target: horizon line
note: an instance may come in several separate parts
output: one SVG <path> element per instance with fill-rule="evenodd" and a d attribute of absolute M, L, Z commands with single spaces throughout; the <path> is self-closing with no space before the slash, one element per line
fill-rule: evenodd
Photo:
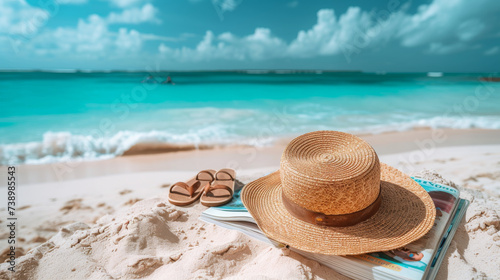
<path fill-rule="evenodd" d="M 152 71 L 142 70 L 127 70 L 121 69 L 101 70 L 79 69 L 0 69 L 0 73 L 11 72 L 15 72 L 26 73 L 30 72 L 49 73 L 153 73 L 157 72 L 160 73 L 168 72 L 179 73 L 202 72 L 234 72 L 258 74 L 273 73 L 316 73 L 320 72 L 333 73 L 381 73 L 385 74 L 390 73 L 499 73 L 497 72 L 483 72 L 475 71 L 469 72 L 435 71 L 374 71 L 352 70 L 315 69 L 230 69 L 198 70 L 170 70 L 164 69 Z"/>

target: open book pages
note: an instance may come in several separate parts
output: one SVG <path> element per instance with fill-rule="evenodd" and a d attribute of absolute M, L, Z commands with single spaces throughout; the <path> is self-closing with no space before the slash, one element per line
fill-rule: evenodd
<path fill-rule="evenodd" d="M 404 247 L 388 251 L 352 256 L 329 256 L 301 251 L 294 248 L 290 249 L 308 258 L 316 261 L 354 279 L 433 279 L 437 272 L 453 236 L 465 212 L 469 202 L 459 198 L 459 191 L 451 187 L 435 183 L 419 178 L 412 178 L 417 182 L 429 193 L 435 204 L 437 212 L 434 227 L 422 238 Z M 258 227 L 252 217 L 246 210 L 239 197 L 241 190 L 237 190 L 231 203 L 224 206 L 209 208 L 201 214 L 200 219 L 226 228 L 239 231 L 249 236 L 278 247 L 285 247 L 286 245 L 267 238 Z"/>

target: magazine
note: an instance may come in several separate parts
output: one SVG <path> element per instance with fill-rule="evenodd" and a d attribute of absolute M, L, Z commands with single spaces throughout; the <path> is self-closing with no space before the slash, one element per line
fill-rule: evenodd
<path fill-rule="evenodd" d="M 349 277 L 356 279 L 434 279 L 455 232 L 467 209 L 469 201 L 460 198 L 458 190 L 452 187 L 413 177 L 430 195 L 436 207 L 436 219 L 433 228 L 422 238 L 403 247 L 389 251 L 350 256 L 333 256 L 307 252 L 292 248 L 291 250 L 331 268 Z M 251 237 L 278 247 L 284 247 L 288 245 L 268 239 L 259 228 L 250 214 L 245 208 L 240 198 L 241 189 L 235 191 L 234 198 L 229 204 L 219 207 L 213 207 L 208 209 L 201 214 L 200 219 L 206 222 L 230 229 L 239 231 Z"/>

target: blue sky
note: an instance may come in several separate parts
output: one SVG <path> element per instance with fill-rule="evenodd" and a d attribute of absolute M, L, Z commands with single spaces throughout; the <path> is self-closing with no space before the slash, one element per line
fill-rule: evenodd
<path fill-rule="evenodd" d="M 399 1 L 365 1 L 289 0 L 285 1 L 229 0 L 183 0 L 170 1 L 146 0 L 1 0 L 0 5 L 0 69 L 37 69 L 144 70 L 155 69 L 180 70 L 237 69 L 323 69 L 402 72 L 423 71 L 468 72 L 497 72 L 500 59 L 500 0 L 478 0 L 473 2 L 464 0 Z"/>

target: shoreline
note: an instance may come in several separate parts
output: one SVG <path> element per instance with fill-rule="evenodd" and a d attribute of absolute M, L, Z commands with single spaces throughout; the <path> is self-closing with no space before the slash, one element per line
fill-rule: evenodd
<path fill-rule="evenodd" d="M 359 133 L 353 132 L 349 132 L 368 141 L 373 145 L 379 146 L 385 150 L 381 153 L 394 153 L 408 151 L 412 149 L 408 144 L 415 136 L 414 144 L 419 139 L 429 139 L 439 144 L 443 142 L 449 141 L 449 143 L 444 143 L 445 146 L 450 145 L 471 145 L 500 144 L 500 139 L 495 144 L 494 137 L 500 137 L 500 130 L 478 129 L 434 129 L 430 127 L 419 127 L 406 131 L 390 131 L 378 133 L 369 133 L 363 132 Z M 200 145 L 188 144 L 154 143 L 143 143 L 135 144 L 118 157 L 125 156 L 148 155 L 193 151 L 198 150 L 245 149 L 251 148 L 260 149 L 271 148 L 275 146 L 285 146 L 295 137 L 280 137 L 272 145 L 259 147 L 246 144 L 198 144 Z M 481 139 L 474 137 L 468 137 L 472 133 L 477 133 Z M 445 139 L 449 136 L 458 136 L 458 139 Z M 392 137 L 403 137 L 404 139 L 391 140 Z M 391 141 L 390 150 L 388 145 L 384 145 Z M 391 145 L 395 143 L 399 145 L 396 147 Z"/>
<path fill-rule="evenodd" d="M 292 139 L 282 138 L 269 147 L 259 147 L 244 145 L 233 145 L 225 147 L 217 146 L 213 147 L 203 146 L 197 148 L 193 146 L 185 145 L 184 149 L 174 150 L 170 144 L 166 145 L 156 146 L 154 151 L 139 147 L 125 155 L 107 159 L 58 162 L 42 164 L 26 164 L 16 165 L 24 175 L 19 179 L 21 184 L 27 184 L 71 180 L 83 178 L 144 171 L 187 170 L 195 171 L 207 168 L 217 168 L 230 167 L 236 169 L 248 169 L 275 166 L 279 166 L 281 154 L 287 143 Z M 420 150 L 427 154 L 433 149 L 443 147 L 491 145 L 500 145 L 500 130 L 471 129 L 465 130 L 421 128 L 402 132 L 389 132 L 378 134 L 356 134 L 371 144 L 379 155 L 385 155 Z M 214 163 L 213 158 L 218 158 Z M 0 169 L 6 167 L 0 165 Z"/>
<path fill-rule="evenodd" d="M 41 165 L 62 162 L 96 161 L 125 156 L 158 154 L 163 153 L 173 153 L 186 151 L 254 147 L 258 149 L 286 144 L 301 133 L 292 133 L 274 136 L 270 130 L 268 134 L 248 136 L 239 139 L 211 140 L 196 142 L 190 140 L 182 141 L 162 139 L 163 135 L 156 132 L 137 132 L 140 137 L 136 138 L 134 133 L 122 135 L 117 138 L 113 137 L 109 139 L 91 138 L 67 132 L 48 132 L 43 135 L 42 141 L 24 142 L 0 145 L 0 165 Z M 457 129 L 453 128 L 434 128 L 430 126 L 417 126 L 409 129 L 382 131 L 368 131 L 362 130 L 358 131 L 340 130 L 363 138 L 374 139 L 381 135 L 418 135 L 414 137 L 421 137 L 422 131 L 444 131 L 441 133 L 454 135 L 474 132 L 487 137 L 500 129 L 478 128 Z M 482 145 L 484 141 L 471 141 Z M 394 141 L 389 139 L 384 141 Z M 470 140 L 465 144 L 470 144 Z"/>

